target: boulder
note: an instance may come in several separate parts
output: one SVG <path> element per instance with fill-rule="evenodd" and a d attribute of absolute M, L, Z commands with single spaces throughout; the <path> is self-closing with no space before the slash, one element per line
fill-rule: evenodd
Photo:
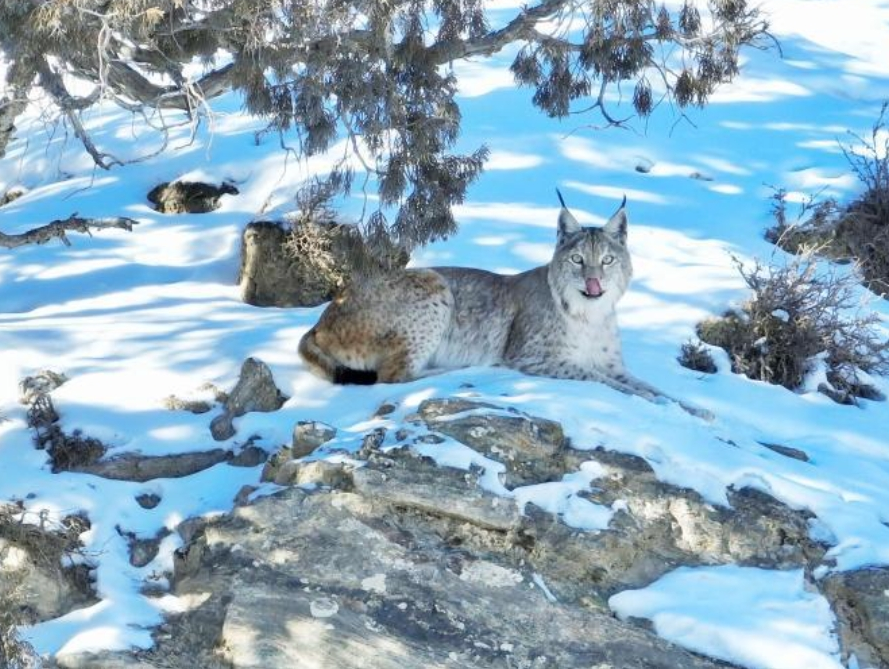
<path fill-rule="evenodd" d="M 248 304 L 265 307 L 307 307 L 316 306 L 330 300 L 336 292 L 348 279 L 357 245 L 362 243 L 356 240 L 353 227 L 323 220 L 301 223 L 295 226 L 266 221 L 248 223 L 243 233 L 239 279 L 242 300 Z M 389 267 L 404 267 L 410 258 L 406 252 L 396 251 L 386 262 Z"/>
<path fill-rule="evenodd" d="M 0 506 L 0 603 L 15 603 L 22 623 L 33 623 L 58 617 L 95 601 L 86 566 L 63 568 L 64 558 L 72 555 L 81 547 L 77 536 L 88 528 L 88 523 L 78 516 L 69 517 L 63 526 L 53 530 L 14 520 L 17 509 Z"/>

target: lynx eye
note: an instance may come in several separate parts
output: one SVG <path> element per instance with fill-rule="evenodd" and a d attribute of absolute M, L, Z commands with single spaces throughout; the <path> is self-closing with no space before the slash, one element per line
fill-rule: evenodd
<path fill-rule="evenodd" d="M 611 255 L 607 255 L 603 257 L 601 261 L 602 265 L 609 265 L 613 263 L 615 258 Z"/>
<path fill-rule="evenodd" d="M 579 254 L 572 254 L 569 259 L 574 263 L 577 264 L 582 264 L 583 262 L 583 257 Z"/>

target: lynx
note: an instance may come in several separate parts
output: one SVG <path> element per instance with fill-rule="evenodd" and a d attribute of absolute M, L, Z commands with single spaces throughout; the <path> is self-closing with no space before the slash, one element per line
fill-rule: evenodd
<path fill-rule="evenodd" d="M 624 366 L 615 306 L 628 287 L 633 269 L 627 246 L 626 199 L 603 228 L 581 227 L 558 193 L 561 205 L 555 251 L 551 263 L 516 275 L 502 275 L 478 269 L 449 267 L 410 269 L 364 281 L 355 280 L 330 303 L 319 320 L 301 339 L 298 351 L 314 372 L 336 383 L 400 383 L 443 370 L 480 365 L 501 365 L 534 375 L 601 382 L 617 390 L 657 402 L 676 401 L 628 373 Z M 699 416 L 707 413 L 680 403 L 686 410 Z"/>

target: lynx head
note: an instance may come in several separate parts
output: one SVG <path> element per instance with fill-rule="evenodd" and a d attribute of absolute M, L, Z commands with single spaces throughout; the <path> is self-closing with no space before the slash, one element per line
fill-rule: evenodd
<path fill-rule="evenodd" d="M 566 310 L 573 314 L 582 313 L 592 308 L 613 307 L 626 290 L 632 275 L 632 264 L 626 245 L 627 228 L 626 199 L 602 228 L 582 227 L 568 210 L 559 194 L 562 207 L 558 221 L 558 236 L 556 248 L 549 270 L 549 282 L 555 297 Z"/>

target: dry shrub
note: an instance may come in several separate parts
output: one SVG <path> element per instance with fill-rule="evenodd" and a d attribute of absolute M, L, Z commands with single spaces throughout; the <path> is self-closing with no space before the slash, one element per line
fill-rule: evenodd
<path fill-rule="evenodd" d="M 35 446 L 40 449 L 46 449 L 50 457 L 53 473 L 76 470 L 81 467 L 95 463 L 103 457 L 107 450 L 106 446 L 97 439 L 83 435 L 79 429 L 70 434 L 64 432 L 58 422 L 59 417 L 48 393 L 37 393 L 32 397 L 28 412 L 28 423 L 35 433 Z"/>
<path fill-rule="evenodd" d="M 343 287 L 355 274 L 364 276 L 374 273 L 404 267 L 410 257 L 403 249 L 393 243 L 382 219 L 372 216 L 362 228 L 337 222 L 335 213 L 328 204 L 336 191 L 326 182 L 318 182 L 301 189 L 297 196 L 297 213 L 289 219 L 291 230 L 285 243 L 286 251 L 298 262 L 296 266 L 302 274 L 306 285 L 332 286 L 337 289 Z"/>
<path fill-rule="evenodd" d="M 813 253 L 799 254 L 782 266 L 765 266 L 758 261 L 748 270 L 736 259 L 737 268 L 754 295 L 739 308 L 698 325 L 698 335 L 704 342 L 721 347 L 728 352 L 734 372 L 794 390 L 801 388 L 809 375 L 822 364 L 826 375 L 817 388 L 839 403 L 854 403 L 855 398 L 882 399 L 879 392 L 865 380 L 863 373 L 889 373 L 889 342 L 880 338 L 875 328 L 880 319 L 876 313 L 861 314 L 854 275 L 840 274 L 832 269 L 820 272 Z"/>
<path fill-rule="evenodd" d="M 0 542 L 0 591 L 3 595 L 0 599 L 0 667 L 11 669 L 24 669 L 37 666 L 32 648 L 18 637 L 17 628 L 28 622 L 25 609 L 22 603 L 21 589 L 23 582 L 23 577 L 21 572 L 4 566 L 10 545 Z M 0 506 L 0 526 L 13 522 L 14 507 Z"/>
<path fill-rule="evenodd" d="M 347 275 L 342 264 L 335 255 L 334 248 L 339 230 L 336 226 L 319 223 L 311 220 L 304 220 L 292 225 L 292 229 L 286 238 L 285 247 L 288 254 L 299 261 L 296 265 L 300 275 L 301 283 L 307 286 L 338 287 L 342 286 Z"/>
<path fill-rule="evenodd" d="M 678 362 L 683 366 L 692 370 L 710 374 L 715 373 L 717 369 L 716 365 L 709 351 L 701 342 L 690 340 L 682 345 L 680 354 L 677 358 Z"/>
<path fill-rule="evenodd" d="M 864 188 L 863 194 L 847 205 L 841 205 L 833 198 L 819 199 L 817 195 L 802 203 L 795 221 L 791 221 L 787 214 L 786 191 L 778 189 L 773 197 L 773 214 L 776 222 L 766 233 L 766 238 L 791 253 L 797 253 L 802 249 L 817 247 L 822 255 L 838 261 L 854 261 L 859 265 L 864 285 L 878 295 L 889 299 L 889 130 L 886 117 L 889 102 L 884 103 L 868 138 L 851 133 L 853 144 L 841 146 L 847 161 Z"/>
<path fill-rule="evenodd" d="M 0 603 L 0 667 L 14 669 L 28 667 L 28 646 L 18 638 L 17 627 L 25 623 L 18 603 L 19 599 L 18 592 L 19 584 L 15 581 L 21 578 L 16 572 L 0 572 L 0 578 L 11 582 L 7 594 Z"/>
<path fill-rule="evenodd" d="M 12 188 L 0 194 L 0 208 L 18 199 L 24 195 L 26 191 L 21 188 Z"/>

